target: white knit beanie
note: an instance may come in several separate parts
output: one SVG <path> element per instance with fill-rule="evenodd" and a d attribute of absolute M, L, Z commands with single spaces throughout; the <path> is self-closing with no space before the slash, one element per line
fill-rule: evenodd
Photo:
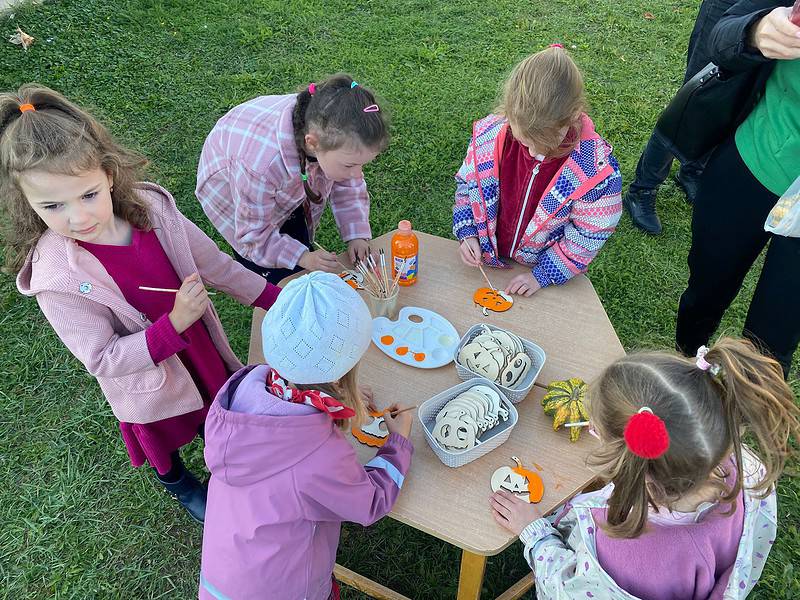
<path fill-rule="evenodd" d="M 368 308 L 359 294 L 334 273 L 312 272 L 290 282 L 280 293 L 277 300 L 267 313 L 262 324 L 263 353 L 267 363 L 289 382 L 300 384 L 328 383 L 337 381 L 354 367 L 368 348 L 371 339 L 372 321 Z"/>

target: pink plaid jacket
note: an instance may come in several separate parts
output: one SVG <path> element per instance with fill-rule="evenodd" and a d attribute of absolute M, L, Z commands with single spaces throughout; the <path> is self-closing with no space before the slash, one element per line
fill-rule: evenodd
<path fill-rule="evenodd" d="M 209 219 L 220 233 L 240 255 L 264 267 L 294 268 L 306 249 L 300 242 L 279 232 L 280 227 L 305 198 L 300 172 L 299 156 L 295 144 L 292 123 L 292 112 L 296 102 L 296 94 L 276 96 L 262 96 L 235 107 L 219 120 L 205 141 L 198 167 L 196 195 Z M 369 199 L 364 178 L 335 183 L 327 178 L 316 163 L 308 163 L 307 171 L 310 187 L 324 199 L 329 199 L 337 226 L 344 241 L 371 238 L 369 219 Z M 316 229 L 325 206 L 324 202 L 318 205 L 312 203 L 313 224 Z"/>

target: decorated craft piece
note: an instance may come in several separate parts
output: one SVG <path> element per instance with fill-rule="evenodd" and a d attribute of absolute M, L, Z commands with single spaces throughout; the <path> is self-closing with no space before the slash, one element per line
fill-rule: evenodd
<path fill-rule="evenodd" d="M 344 281 L 351 287 L 356 290 L 360 290 L 364 289 L 363 285 L 364 279 L 364 275 L 360 272 L 356 270 L 346 270 L 339 274 L 339 277 Z"/>
<path fill-rule="evenodd" d="M 502 291 L 485 287 L 477 290 L 473 297 L 474 303 L 480 307 L 484 316 L 488 316 L 487 309 L 496 312 L 504 312 L 510 309 L 513 304 L 513 300 L 511 296 Z"/>
<path fill-rule="evenodd" d="M 442 448 L 452 451 L 460 451 L 472 448 L 479 443 L 478 438 L 484 433 L 509 418 L 509 412 L 502 404 L 500 395 L 493 389 L 485 385 L 476 385 L 463 392 L 445 404 L 436 416 L 436 420 L 432 433 L 433 437 Z"/>
<path fill-rule="evenodd" d="M 389 434 L 388 430 L 385 428 L 383 412 L 369 411 L 369 421 L 360 426 L 354 425 L 352 429 L 352 434 L 357 440 L 363 444 L 374 447 L 380 447 L 384 445 Z"/>
<path fill-rule="evenodd" d="M 487 378 L 504 387 L 515 389 L 522 382 L 532 366 L 532 360 L 524 350 L 522 342 L 516 335 L 502 331 L 494 331 L 484 325 L 480 333 L 460 349 L 457 360 L 460 365 L 481 376 Z"/>
<path fill-rule="evenodd" d="M 544 486 L 540 476 L 536 473 L 523 467 L 520 461 L 515 455 L 511 458 L 517 463 L 517 467 L 511 467 L 505 466 L 498 469 L 494 472 L 491 478 L 491 488 L 495 492 L 501 489 L 513 494 L 519 498 L 530 503 L 537 503 L 541 501 L 544 491 Z"/>
<path fill-rule="evenodd" d="M 417 307 L 405 307 L 400 310 L 397 320 L 393 321 L 383 317 L 373 318 L 373 331 L 372 340 L 379 349 L 392 358 L 406 365 L 424 368 L 437 368 L 450 362 L 459 341 L 458 333 L 451 323 L 435 312 Z"/>
<path fill-rule="evenodd" d="M 552 381 L 548 386 L 548 391 L 541 401 L 545 414 L 553 417 L 553 430 L 556 431 L 561 427 L 566 425 L 570 430 L 570 441 L 574 442 L 579 439 L 581 430 L 585 425 L 572 425 L 576 423 L 588 423 L 589 417 L 584 403 L 587 385 L 584 381 L 578 378 L 571 378 L 567 380 Z"/>

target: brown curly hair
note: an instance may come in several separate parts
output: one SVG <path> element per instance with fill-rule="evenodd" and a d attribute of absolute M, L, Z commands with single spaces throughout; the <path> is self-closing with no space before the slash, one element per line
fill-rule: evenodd
<path fill-rule="evenodd" d="M 17 92 L 0 93 L 0 203 L 2 214 L 2 235 L 5 246 L 5 272 L 16 273 L 21 269 L 27 256 L 47 227 L 28 203 L 19 185 L 19 178 L 22 173 L 36 169 L 52 173 L 75 175 L 101 167 L 114 181 L 112 200 L 114 214 L 140 229 L 147 230 L 152 228 L 147 205 L 136 192 L 137 183 L 141 178 L 148 161 L 137 153 L 119 145 L 99 121 L 52 89 L 35 84 L 24 84 Z M 33 105 L 33 110 L 20 111 L 20 107 L 26 104 Z"/>

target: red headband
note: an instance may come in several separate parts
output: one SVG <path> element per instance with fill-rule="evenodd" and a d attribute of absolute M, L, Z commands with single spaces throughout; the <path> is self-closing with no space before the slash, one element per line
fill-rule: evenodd
<path fill-rule="evenodd" d="M 629 450 L 636 455 L 645 459 L 656 459 L 663 455 L 669 448 L 669 435 L 663 420 L 654 414 L 650 408 L 644 406 L 635 414 L 631 416 L 624 430 L 624 439 Z"/>
<path fill-rule="evenodd" d="M 550 48 L 564 48 L 563 44 L 559 43 L 554 43 L 549 45 Z"/>

